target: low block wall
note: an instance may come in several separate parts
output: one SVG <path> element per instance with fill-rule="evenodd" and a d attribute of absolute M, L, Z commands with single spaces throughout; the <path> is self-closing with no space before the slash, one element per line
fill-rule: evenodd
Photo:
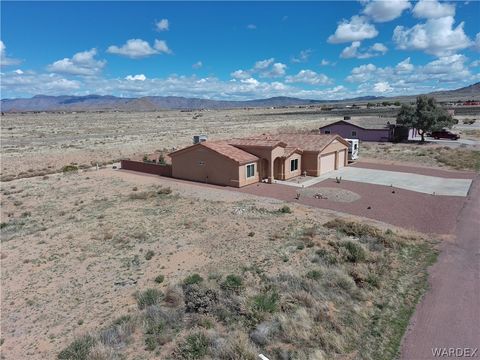
<path fill-rule="evenodd" d="M 140 172 L 162 176 L 168 177 L 172 177 L 172 165 L 162 165 L 137 161 L 125 160 L 121 160 L 121 168 L 126 170 L 130 170 Z"/>

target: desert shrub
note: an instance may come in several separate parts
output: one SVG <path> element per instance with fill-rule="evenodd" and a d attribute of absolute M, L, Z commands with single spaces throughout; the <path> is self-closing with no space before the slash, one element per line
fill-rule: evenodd
<path fill-rule="evenodd" d="M 225 280 L 221 285 L 222 289 L 232 291 L 239 291 L 243 286 L 243 282 L 241 278 L 239 276 L 235 275 L 228 275 Z"/>
<path fill-rule="evenodd" d="M 473 119 L 467 118 L 463 120 L 463 124 L 465 124 L 470 125 L 475 123 L 476 121 L 476 119 Z"/>
<path fill-rule="evenodd" d="M 161 283 L 163 282 L 165 278 L 164 275 L 159 275 L 157 276 L 156 276 L 154 280 L 155 282 L 160 284 Z"/>
<path fill-rule="evenodd" d="M 79 169 L 78 166 L 74 165 L 66 165 L 62 167 L 62 172 L 65 173 L 78 172 Z"/>
<path fill-rule="evenodd" d="M 193 274 L 184 279 L 183 284 L 186 285 L 190 285 L 202 283 L 203 279 L 199 274 L 195 273 L 196 274 Z"/>
<path fill-rule="evenodd" d="M 167 188 L 162 188 L 157 191 L 157 194 L 162 195 L 167 195 L 172 193 L 172 191 L 170 187 L 165 187 Z"/>
<path fill-rule="evenodd" d="M 155 254 L 153 250 L 148 250 L 145 255 L 145 259 L 147 260 L 151 260 L 153 258 L 154 254 Z"/>
<path fill-rule="evenodd" d="M 200 313 L 204 313 L 204 314 L 213 312 L 217 305 L 219 297 L 217 292 L 213 289 L 203 288 L 200 287 L 196 284 L 184 286 L 183 291 L 185 307 L 185 312 Z"/>
<path fill-rule="evenodd" d="M 155 196 L 155 192 L 151 191 L 144 191 L 142 192 L 132 192 L 129 196 L 130 199 L 135 200 L 145 200 L 149 198 L 151 198 Z"/>
<path fill-rule="evenodd" d="M 322 273 L 318 270 L 312 270 L 308 272 L 307 271 L 306 277 L 309 279 L 314 280 L 318 280 L 322 277 Z"/>
<path fill-rule="evenodd" d="M 279 209 L 278 210 L 279 213 L 284 214 L 288 214 L 292 213 L 292 211 L 290 207 L 286 205 L 285 205 Z"/>
<path fill-rule="evenodd" d="M 380 288 L 380 276 L 375 273 L 371 272 L 367 275 L 366 280 L 366 282 L 373 287 L 378 288 Z"/>
<path fill-rule="evenodd" d="M 203 357 L 207 355 L 210 342 L 208 338 L 204 333 L 199 332 L 187 336 L 184 342 L 178 347 L 178 352 L 181 358 L 186 359 L 198 359 Z"/>
<path fill-rule="evenodd" d="M 333 265 L 339 262 L 336 256 L 336 255 L 323 248 L 322 248 L 315 250 L 315 255 L 316 253 L 317 257 L 313 258 L 312 262 L 318 262 L 318 258 L 319 259 L 323 260 L 323 262 L 329 265 Z"/>
<path fill-rule="evenodd" d="M 272 313 L 276 311 L 278 307 L 278 303 L 280 298 L 279 294 L 275 291 L 271 291 L 255 295 L 252 299 L 252 309 L 256 312 L 268 313 Z"/>
<path fill-rule="evenodd" d="M 267 344 L 275 332 L 278 331 L 278 321 L 269 321 L 263 322 L 257 325 L 254 330 L 250 334 L 250 338 L 255 344 L 263 346 Z"/>
<path fill-rule="evenodd" d="M 172 307 L 176 307 L 183 303 L 183 294 L 181 288 L 177 286 L 170 286 L 165 289 L 164 303 L 168 306 Z"/>
<path fill-rule="evenodd" d="M 327 285 L 333 288 L 338 288 L 346 291 L 349 292 L 354 288 L 355 288 L 355 283 L 351 277 L 347 274 L 340 270 L 336 269 L 334 270 L 329 272 L 326 277 L 327 277 Z"/>
<path fill-rule="evenodd" d="M 249 340 L 245 333 L 240 331 L 234 331 L 230 333 L 227 338 L 215 339 L 212 344 L 211 348 L 212 354 L 214 359 L 228 359 L 251 360 L 257 360 L 258 358 L 259 351 Z"/>
<path fill-rule="evenodd" d="M 367 236 L 373 237 L 379 239 L 383 239 L 383 235 L 380 229 L 369 225 L 351 221 L 347 221 L 340 219 L 334 219 L 324 224 L 325 227 L 336 230 L 349 236 L 353 236 L 359 238 Z"/>
<path fill-rule="evenodd" d="M 136 294 L 136 298 L 137 302 L 139 308 L 142 309 L 146 308 L 148 306 L 154 305 L 159 303 L 163 296 L 163 294 L 160 290 L 156 289 L 148 289 L 144 291 Z"/>
<path fill-rule="evenodd" d="M 57 358 L 63 360 L 87 360 L 91 350 L 96 343 L 95 338 L 89 335 L 86 335 L 74 341 L 68 346 L 64 349 L 58 354 Z"/>
<path fill-rule="evenodd" d="M 362 245 L 355 241 L 348 240 L 340 243 L 341 246 L 347 250 L 347 252 L 345 255 L 347 261 L 356 263 L 357 262 L 362 262 L 366 260 L 367 256 L 366 250 L 362 247 Z"/>
<path fill-rule="evenodd" d="M 135 324 L 130 316 L 126 316 L 116 320 L 111 326 L 101 331 L 99 335 L 99 338 L 102 344 L 109 347 L 118 348 L 123 346 L 127 344 L 135 328 Z"/>
<path fill-rule="evenodd" d="M 157 345 L 157 341 L 155 337 L 151 336 L 147 336 L 145 339 L 145 350 L 149 351 L 153 351 L 156 349 Z"/>

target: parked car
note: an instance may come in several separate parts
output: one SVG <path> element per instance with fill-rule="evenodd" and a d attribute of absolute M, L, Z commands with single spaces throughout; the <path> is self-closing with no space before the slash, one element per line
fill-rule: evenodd
<path fill-rule="evenodd" d="M 431 136 L 435 139 L 447 139 L 456 140 L 460 138 L 460 136 L 459 135 L 447 130 L 441 130 L 439 131 L 433 131 L 431 134 Z"/>

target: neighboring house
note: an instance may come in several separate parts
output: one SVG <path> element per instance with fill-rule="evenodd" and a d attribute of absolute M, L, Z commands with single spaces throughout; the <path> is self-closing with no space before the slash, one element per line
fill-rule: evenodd
<path fill-rule="evenodd" d="M 271 183 L 276 179 L 285 180 L 304 174 L 312 176 L 319 176 L 323 174 L 345 166 L 348 160 L 348 143 L 338 135 L 288 134 L 280 134 L 278 135 L 266 135 L 222 141 L 204 141 L 176 151 L 169 154 L 172 164 L 172 177 L 182 179 L 235 187 L 240 187 L 262 181 L 267 181 Z"/>
<path fill-rule="evenodd" d="M 361 122 L 354 120 L 341 120 L 319 128 L 321 134 L 337 134 L 344 138 L 358 139 L 364 141 L 375 141 L 379 142 L 386 141 L 400 140 L 408 137 L 408 130 L 406 133 L 403 127 L 395 126 L 395 118 L 362 118 Z"/>

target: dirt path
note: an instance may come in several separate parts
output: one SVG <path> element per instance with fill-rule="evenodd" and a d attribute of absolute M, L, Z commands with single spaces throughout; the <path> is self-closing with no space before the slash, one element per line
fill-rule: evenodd
<path fill-rule="evenodd" d="M 457 219 L 456 238 L 455 242 L 446 242 L 437 263 L 431 268 L 429 281 L 430 289 L 417 308 L 403 341 L 401 359 L 432 359 L 442 357 L 442 352 L 451 352 L 450 347 L 455 349 L 448 358 L 453 358 L 480 357 L 480 238 L 479 234 L 480 226 L 480 176 L 477 176 L 473 183 L 467 200 Z M 435 348 L 441 352 L 434 355 Z M 474 349 L 467 352 L 465 348 Z"/>

